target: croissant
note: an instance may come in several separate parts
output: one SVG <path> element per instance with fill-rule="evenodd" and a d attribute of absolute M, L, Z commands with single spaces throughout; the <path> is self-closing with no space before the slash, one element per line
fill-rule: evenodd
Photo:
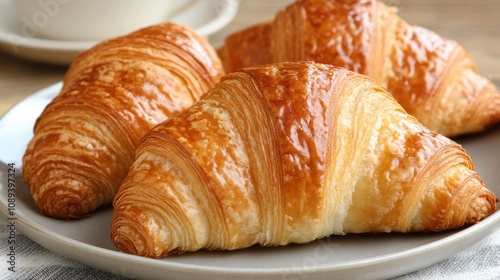
<path fill-rule="evenodd" d="M 496 198 L 473 169 L 473 163 L 462 147 L 445 136 L 429 130 L 404 111 L 389 93 L 366 76 L 330 65 L 307 62 L 287 62 L 245 68 L 227 75 L 195 104 L 152 129 L 140 142 L 133 165 L 115 197 L 111 228 L 111 240 L 120 251 L 136 255 L 158 258 L 171 254 L 201 250 L 233 250 L 253 245 L 272 246 L 309 242 L 326 236 L 359 233 L 439 231 L 477 222 L 495 211 Z"/>
<path fill-rule="evenodd" d="M 396 9 L 374 0 L 298 0 L 277 13 L 273 20 L 256 25 L 229 35 L 218 52 L 226 71 L 233 71 L 243 67 L 276 62 L 309 60 L 338 66 L 370 76 L 379 84 L 386 87 L 407 112 L 413 115 L 430 129 L 450 137 L 484 131 L 500 121 L 500 94 L 492 82 L 479 74 L 470 55 L 457 42 L 446 39 L 427 29 L 409 24 L 397 16 Z"/>
<path fill-rule="evenodd" d="M 78 56 L 66 73 L 60 93 L 45 109 L 36 121 L 33 138 L 29 144 L 23 158 L 23 177 L 29 188 L 34 200 L 44 215 L 65 219 L 84 217 L 99 206 L 110 204 L 134 159 L 134 151 L 141 138 L 155 125 L 198 100 L 202 93 L 213 87 L 223 74 L 222 65 L 213 47 L 203 38 L 190 29 L 173 23 L 166 23 L 139 30 L 128 35 L 103 42 Z"/>

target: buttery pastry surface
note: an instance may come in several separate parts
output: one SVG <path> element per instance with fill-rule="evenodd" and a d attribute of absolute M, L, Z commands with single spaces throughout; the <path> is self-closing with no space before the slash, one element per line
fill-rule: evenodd
<path fill-rule="evenodd" d="M 471 160 L 462 147 L 450 139 L 428 129 L 405 111 L 387 91 L 365 76 L 337 67 L 309 62 L 289 62 L 245 68 L 227 75 L 195 104 L 152 129 L 142 140 L 138 148 L 135 161 L 115 198 L 111 229 L 112 242 L 123 252 L 155 258 L 177 253 L 200 250 L 230 250 L 244 248 L 252 245 L 273 246 L 307 242 L 334 234 L 361 233 L 441 231 L 477 222 L 495 211 L 496 196 L 487 189 L 474 169 Z"/>
<path fill-rule="evenodd" d="M 474 62 L 469 54 L 456 42 L 442 37 L 427 29 L 409 24 L 399 17 L 396 9 L 374 0 L 298 0 L 277 13 L 272 20 L 234 33 L 227 37 L 224 46 L 217 51 L 227 71 L 232 71 L 246 66 L 289 61 L 312 61 L 330 64 L 367 75 L 386 88 L 406 110 L 430 129 L 450 137 L 482 131 L 500 122 L 500 94 L 493 83 L 478 73 Z"/>
<path fill-rule="evenodd" d="M 140 140 L 152 127 L 173 114 L 189 106 L 216 83 L 223 74 L 222 66 L 214 50 L 205 39 L 199 36 L 191 29 L 172 23 L 165 23 L 140 30 L 125 36 L 105 41 L 78 56 L 66 73 L 61 92 L 45 109 L 35 124 L 33 138 L 29 144 L 23 158 L 23 177 L 29 188 L 35 202 L 43 214 L 58 218 L 77 218 L 85 216 L 98 207 L 110 203 L 133 161 L 135 148 Z"/>

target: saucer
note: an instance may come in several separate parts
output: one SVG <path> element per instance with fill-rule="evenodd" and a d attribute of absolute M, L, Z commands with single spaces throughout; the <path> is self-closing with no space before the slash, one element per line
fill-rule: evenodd
<path fill-rule="evenodd" d="M 15 56 L 34 61 L 45 63 L 61 65 L 67 65 L 71 63 L 78 53 L 89 48 L 98 43 L 98 41 L 66 41 L 45 39 L 36 37 L 36 30 L 27 28 L 16 12 L 11 0 L 0 0 L 0 49 Z M 192 2 L 189 6 L 179 11 L 167 20 L 185 25 L 194 29 L 202 36 L 208 36 L 219 30 L 228 24 L 234 17 L 238 9 L 239 4 L 237 0 L 220 0 L 214 1 L 198 0 Z"/>

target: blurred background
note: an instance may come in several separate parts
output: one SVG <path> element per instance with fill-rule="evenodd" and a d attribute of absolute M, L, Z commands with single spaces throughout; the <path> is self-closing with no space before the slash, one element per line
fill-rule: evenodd
<path fill-rule="evenodd" d="M 456 41 L 462 45 L 473 57 L 481 74 L 492 80 L 499 86 L 500 77 L 500 1 L 494 0 L 386 0 L 382 1 L 399 9 L 399 15 L 409 23 L 420 25 L 434 31 L 443 36 Z M 67 67 L 29 61 L 0 50 L 0 116 L 13 105 L 29 95 L 62 79 Z M 275 1 L 263 0 L 241 0 L 236 14 L 226 26 L 209 36 L 210 40 L 214 46 L 219 46 L 227 35 L 240 29 L 270 19 L 279 9 L 294 1 L 288 0 L 279 0 Z M 213 5 L 220 10 L 226 2 L 218 0 L 211 0 Z"/>

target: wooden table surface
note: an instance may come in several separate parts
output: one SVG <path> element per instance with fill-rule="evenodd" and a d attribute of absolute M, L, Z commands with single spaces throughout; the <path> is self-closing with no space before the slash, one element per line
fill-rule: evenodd
<path fill-rule="evenodd" d="M 409 22 L 429 28 L 446 37 L 455 40 L 464 46 L 476 61 L 479 71 L 485 76 L 498 83 L 500 82 L 500 1 L 496 0 L 399 0 L 386 0 L 385 3 L 398 7 L 400 16 Z M 13 105 L 33 93 L 63 79 L 67 67 L 56 66 L 37 63 L 20 59 L 4 53 L 0 52 L 0 116 Z M 210 37 L 211 42 L 215 45 L 219 45 L 225 36 L 241 28 L 260 22 L 269 18 L 278 10 L 291 1 L 287 0 L 274 1 L 266 0 L 242 0 L 238 14 L 227 27 Z"/>

